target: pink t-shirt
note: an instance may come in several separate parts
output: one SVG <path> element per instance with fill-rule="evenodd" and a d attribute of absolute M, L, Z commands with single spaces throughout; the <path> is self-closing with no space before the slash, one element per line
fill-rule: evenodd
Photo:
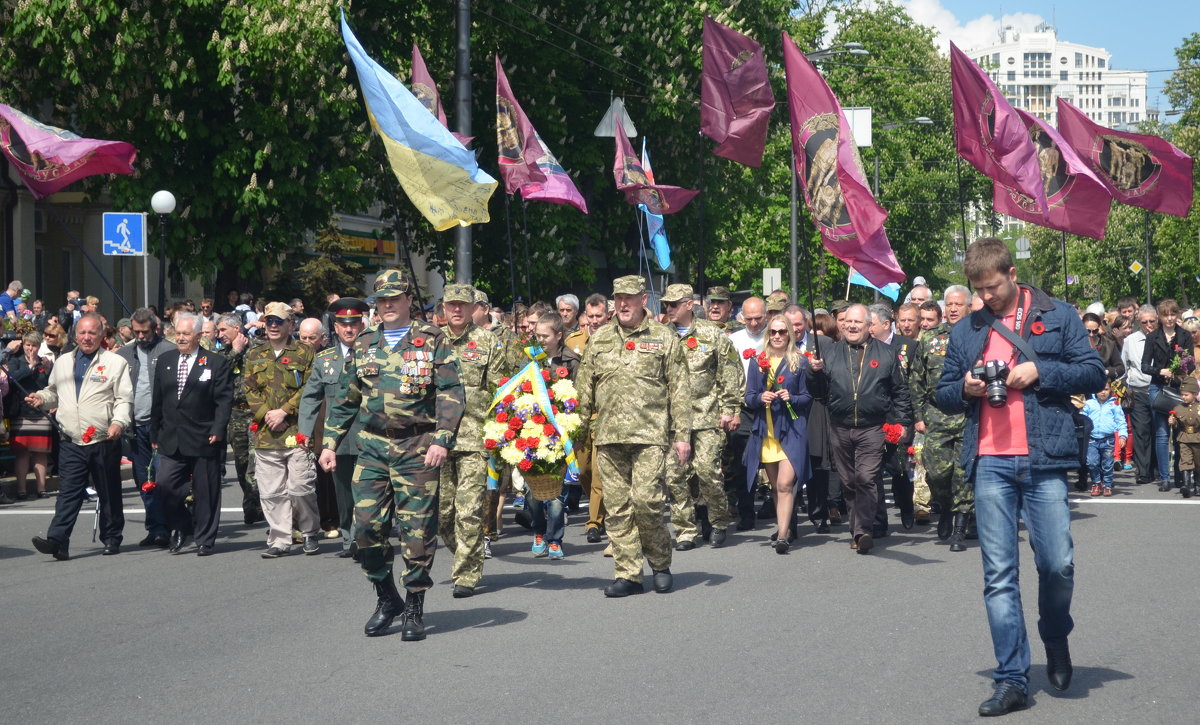
<path fill-rule="evenodd" d="M 1000 408 L 992 408 L 984 398 L 981 403 L 978 455 L 1029 455 L 1023 396 L 1023 391 L 1009 388 L 1007 392 L 1007 404 Z M 1004 360 L 1011 368 L 1014 364 L 1014 346 L 993 329 L 989 334 L 982 360 Z M 1001 323 L 1011 331 L 1015 327 L 1017 306 L 1011 313 L 1001 318 Z M 1022 324 L 1031 324 L 1027 320 Z"/>

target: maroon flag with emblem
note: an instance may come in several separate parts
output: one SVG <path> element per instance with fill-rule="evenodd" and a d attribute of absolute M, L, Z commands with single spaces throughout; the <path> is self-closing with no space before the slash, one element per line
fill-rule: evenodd
<path fill-rule="evenodd" d="M 714 21 L 706 15 L 704 19 L 700 117 L 702 133 L 718 143 L 713 154 L 753 167 L 759 167 L 762 159 L 770 116 L 775 105 L 761 46 L 758 42 L 728 27 Z"/>
<path fill-rule="evenodd" d="M 111 173 L 132 174 L 137 152 L 134 146 L 126 142 L 84 138 L 66 130 L 44 124 L 5 104 L 0 104 L 0 150 L 15 168 L 34 197 L 40 199 L 56 192 L 77 180 L 94 175 Z"/>
<path fill-rule="evenodd" d="M 688 204 L 700 192 L 673 186 L 654 184 L 648 177 L 625 132 L 622 124 L 618 122 L 614 124 L 616 150 L 613 171 L 617 189 L 624 191 L 628 203 L 635 205 L 644 204 L 650 213 L 660 215 L 678 212 Z"/>
<path fill-rule="evenodd" d="M 1017 191 L 994 181 L 993 200 L 996 211 L 1043 226 L 1082 236 L 1103 239 L 1110 210 L 1112 197 L 1105 185 L 1054 128 L 1039 118 L 1018 109 L 1017 112 L 1027 125 L 1029 135 L 1035 146 L 1047 205 L 1040 209 L 1033 200 Z"/>
<path fill-rule="evenodd" d="M 1046 209 L 1046 198 L 1038 163 L 1038 155 L 1024 121 L 982 69 L 951 43 L 950 48 L 955 137 L 958 154 L 986 176 L 1028 198 L 1039 209 Z"/>
<path fill-rule="evenodd" d="M 1188 216 L 1193 200 L 1193 159 L 1161 137 L 1119 131 L 1100 126 L 1071 104 L 1058 98 L 1058 130 L 1118 201 L 1130 205 L 1182 217 Z"/>
<path fill-rule="evenodd" d="M 890 244 L 883 227 L 888 213 L 876 202 L 867 185 L 850 128 L 837 99 L 821 75 L 785 32 L 783 40 L 788 102 L 796 170 L 803 189 L 806 204 L 828 250 L 879 288 L 906 280 Z"/>
<path fill-rule="evenodd" d="M 418 46 L 414 44 L 412 48 L 412 67 L 411 90 L 414 95 L 432 114 L 436 116 L 441 125 L 449 130 L 448 121 L 435 83 L 430 75 Z M 466 148 L 475 137 L 467 136 L 451 130 L 452 135 Z"/>

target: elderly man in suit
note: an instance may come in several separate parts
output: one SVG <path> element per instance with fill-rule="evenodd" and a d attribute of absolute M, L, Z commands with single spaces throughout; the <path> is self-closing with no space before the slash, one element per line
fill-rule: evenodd
<path fill-rule="evenodd" d="M 90 480 L 95 487 L 100 505 L 99 529 L 105 555 L 119 554 L 124 522 L 121 494 L 120 461 L 120 436 L 131 422 L 132 390 L 125 360 L 113 353 L 100 349 L 105 324 L 98 314 L 90 313 L 82 316 L 74 327 L 77 348 L 57 359 L 46 388 L 24 398 L 28 405 L 45 410 L 56 409 L 62 438 L 59 459 L 60 488 L 54 518 L 45 537 L 33 537 L 33 545 L 38 551 L 60 560 L 68 560 L 70 537 Z"/>
<path fill-rule="evenodd" d="M 193 531 L 198 555 L 206 556 L 212 553 L 219 524 L 221 473 L 219 463 L 232 406 L 232 386 L 229 362 L 225 358 L 199 348 L 201 318 L 191 313 L 179 313 L 174 320 L 177 350 L 162 354 L 155 370 L 150 440 L 159 457 L 157 486 L 161 488 L 167 523 L 172 532 L 170 550 L 173 554 L 181 551 L 189 533 Z M 195 522 L 184 504 L 190 487 L 194 490 Z"/>

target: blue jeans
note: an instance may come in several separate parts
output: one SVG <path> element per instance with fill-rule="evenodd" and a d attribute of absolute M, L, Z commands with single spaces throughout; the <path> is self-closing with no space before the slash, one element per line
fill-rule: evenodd
<path fill-rule="evenodd" d="M 1154 434 L 1154 446 L 1159 480 L 1171 480 L 1170 459 L 1169 453 L 1170 447 L 1169 416 L 1152 408 L 1152 422 Z M 1151 407 L 1160 393 L 1162 387 L 1151 383 L 1149 387 L 1149 399 Z"/>
<path fill-rule="evenodd" d="M 1028 456 L 981 456 L 978 462 L 974 484 L 977 524 L 984 571 L 984 598 L 997 666 L 992 675 L 996 683 L 1011 679 L 1027 689 L 1030 654 L 1019 585 L 1019 545 L 1018 518 L 1024 518 L 1038 574 L 1039 635 L 1043 641 L 1066 638 L 1074 628 L 1070 610 L 1074 579 L 1073 546 L 1070 530 L 1066 471 L 1035 471 L 1030 468 Z"/>
<path fill-rule="evenodd" d="M 1092 483 L 1101 485 L 1106 488 L 1112 488 L 1113 482 L 1113 473 L 1114 461 L 1113 457 L 1114 435 L 1109 435 L 1103 438 L 1090 438 L 1087 453 L 1087 463 Z"/>
<path fill-rule="evenodd" d="M 526 499 L 532 518 L 534 533 L 542 535 L 547 543 L 556 543 L 561 544 L 565 528 L 565 494 L 547 501 L 538 501 L 532 494 L 527 494 Z"/>

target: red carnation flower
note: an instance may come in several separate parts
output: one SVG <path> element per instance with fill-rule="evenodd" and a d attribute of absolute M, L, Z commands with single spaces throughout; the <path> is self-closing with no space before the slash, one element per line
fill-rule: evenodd
<path fill-rule="evenodd" d="M 1038 320 L 1033 323 L 1030 328 L 1032 333 L 1036 335 L 1042 335 L 1045 331 L 1045 327 L 1042 321 Z"/>
<path fill-rule="evenodd" d="M 89 426 L 84 432 L 81 436 L 82 443 L 90 443 L 94 438 L 96 434 L 96 430 L 95 426 Z"/>
<path fill-rule="evenodd" d="M 506 441 L 513 441 L 516 436 L 516 432 L 510 429 L 504 432 L 504 437 Z"/>
<path fill-rule="evenodd" d="M 250 433 L 256 433 L 259 428 L 259 424 L 256 422 L 252 422 L 249 427 Z"/>
<path fill-rule="evenodd" d="M 915 447 L 913 446 L 909 446 L 907 450 L 907 455 L 911 456 L 915 455 Z"/>
<path fill-rule="evenodd" d="M 548 370 L 543 370 L 542 369 L 541 374 L 544 380 L 548 382 L 550 381 L 550 371 Z"/>
<path fill-rule="evenodd" d="M 578 400 L 574 398 L 570 398 L 565 402 L 569 405 L 576 406 L 578 405 Z"/>
<path fill-rule="evenodd" d="M 874 368 L 878 368 L 879 364 L 880 363 L 876 360 L 872 360 L 869 362 L 869 366 L 874 369 Z"/>
<path fill-rule="evenodd" d="M 498 445 L 498 441 L 494 439 L 485 439 L 485 449 L 490 450 L 495 449 Z"/>
<path fill-rule="evenodd" d="M 630 340 L 625 343 L 625 348 L 628 350 L 634 350 L 636 346 L 634 342 L 635 341 Z"/>
<path fill-rule="evenodd" d="M 525 438 L 516 438 L 514 446 L 519 450 L 525 450 L 528 446 L 527 442 Z"/>
<path fill-rule="evenodd" d="M 543 427 L 543 434 L 548 437 L 554 435 L 558 432 L 553 425 L 547 423 Z"/>
<path fill-rule="evenodd" d="M 747 349 L 742 352 L 742 357 L 747 360 L 754 356 L 754 351 L 751 349 Z"/>
<path fill-rule="evenodd" d="M 812 351 L 806 350 L 803 353 L 806 357 L 811 358 L 813 354 Z"/>
<path fill-rule="evenodd" d="M 502 402 L 506 404 L 512 404 L 515 400 L 515 395 L 509 394 L 503 398 Z"/>
<path fill-rule="evenodd" d="M 695 349 L 698 345 L 698 340 L 694 337 L 688 337 L 685 343 L 689 349 Z"/>
<path fill-rule="evenodd" d="M 473 340 L 469 340 L 466 346 L 468 350 L 473 350 L 477 348 L 477 342 Z"/>
<path fill-rule="evenodd" d="M 519 417 L 514 417 L 509 420 L 509 427 L 511 430 L 518 431 L 521 429 L 525 422 Z"/>
<path fill-rule="evenodd" d="M 556 367 L 556 371 L 557 376 L 561 379 L 567 378 L 569 374 L 568 368 L 562 366 Z"/>
<path fill-rule="evenodd" d="M 509 417 L 508 413 L 502 411 L 495 416 L 495 421 L 499 423 L 505 423 L 508 421 Z"/>
<path fill-rule="evenodd" d="M 784 376 L 780 375 L 776 377 L 776 383 L 782 385 L 784 382 Z"/>
<path fill-rule="evenodd" d="M 288 357 L 284 356 L 284 357 L 280 358 L 280 363 L 286 365 L 290 363 L 290 359 Z"/>
<path fill-rule="evenodd" d="M 300 433 L 296 433 L 295 438 L 297 445 L 303 445 L 307 442 L 308 438 L 306 435 Z"/>
<path fill-rule="evenodd" d="M 526 459 L 522 460 L 518 463 L 518 468 L 523 472 L 528 472 L 532 467 L 532 462 Z"/>
<path fill-rule="evenodd" d="M 423 347 L 425 344 L 425 338 L 417 337 L 412 340 L 415 347 Z"/>
<path fill-rule="evenodd" d="M 151 494 L 156 490 L 157 486 L 156 482 L 152 480 L 147 480 L 142 484 L 140 488 L 143 493 L 147 494 Z"/>
<path fill-rule="evenodd" d="M 532 382 L 527 380 L 522 382 L 520 387 L 523 392 L 532 392 Z"/>
<path fill-rule="evenodd" d="M 498 384 L 502 386 L 509 382 L 510 378 L 510 377 L 505 376 L 500 379 Z"/>
<path fill-rule="evenodd" d="M 552 400 L 555 398 L 555 394 L 553 390 L 548 388 L 547 393 L 548 397 Z"/>
<path fill-rule="evenodd" d="M 533 415 L 531 419 L 534 423 L 539 424 L 544 424 L 546 421 L 546 417 L 539 413 Z"/>

